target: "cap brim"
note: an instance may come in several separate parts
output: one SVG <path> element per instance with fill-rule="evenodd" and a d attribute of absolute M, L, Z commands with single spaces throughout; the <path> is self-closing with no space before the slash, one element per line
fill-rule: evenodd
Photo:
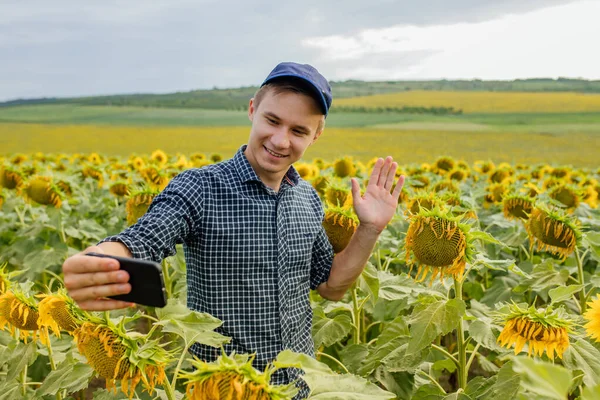
<path fill-rule="evenodd" d="M 314 93 L 317 94 L 316 98 L 320 101 L 323 112 L 324 110 L 324 115 L 327 116 L 329 108 L 325 97 L 317 85 L 312 81 L 301 75 L 293 74 L 285 73 L 287 74 L 283 74 L 275 75 L 270 77 L 261 84 L 261 87 L 270 82 L 279 78 L 291 77 L 296 78 L 308 83 L 313 90 Z"/>

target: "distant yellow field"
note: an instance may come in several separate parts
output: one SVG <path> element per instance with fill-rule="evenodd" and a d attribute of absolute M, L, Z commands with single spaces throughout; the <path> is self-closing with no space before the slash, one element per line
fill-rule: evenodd
<path fill-rule="evenodd" d="M 448 155 L 471 162 L 480 159 L 499 161 L 531 163 L 569 164 L 580 166 L 598 167 L 598 134 L 588 132 L 552 133 L 500 132 L 487 130 L 482 132 L 427 130 L 403 130 L 390 127 L 385 129 L 337 128 L 326 128 L 322 136 L 305 154 L 307 161 L 318 156 L 328 161 L 348 155 L 364 161 L 376 156 L 391 155 L 401 163 L 414 163 L 429 162 L 441 155 Z M 170 154 L 180 153 L 189 154 L 196 152 L 219 153 L 226 157 L 232 156 L 241 144 L 247 143 L 249 127 L 215 128 L 163 127 L 66 126 L 34 124 L 0 124 L 0 154 L 43 152 L 48 153 L 84 153 L 97 152 L 110 155 L 148 154 L 159 148 Z"/>
<path fill-rule="evenodd" d="M 570 112 L 600 112 L 600 94 L 564 93 L 492 92 L 427 91 L 408 91 L 404 92 L 339 99 L 335 99 L 334 106 L 348 106 L 373 108 L 378 107 L 400 107 L 404 106 L 443 107 L 452 107 L 456 110 L 461 109 L 465 113 L 547 113 L 559 112 L 563 113 Z"/>

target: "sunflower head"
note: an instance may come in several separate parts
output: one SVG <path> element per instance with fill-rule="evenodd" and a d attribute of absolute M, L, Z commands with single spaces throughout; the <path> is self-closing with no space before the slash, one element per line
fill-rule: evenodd
<path fill-rule="evenodd" d="M 144 169 L 139 173 L 150 186 L 159 190 L 160 191 L 166 187 L 169 182 L 169 176 L 161 171 L 155 166 L 150 166 Z"/>
<path fill-rule="evenodd" d="M 15 330 L 19 330 L 21 338 L 26 341 L 30 335 L 35 339 L 40 328 L 38 321 L 39 315 L 37 302 L 34 297 L 29 295 L 27 291 L 20 287 L 14 286 L 3 293 L 0 297 L 0 330 L 7 328 L 14 334 Z M 47 335 L 42 335 L 41 338 L 43 343 L 48 343 L 48 339 Z"/>
<path fill-rule="evenodd" d="M 169 158 L 165 152 L 159 149 L 158 149 L 151 153 L 150 160 L 154 163 L 161 167 L 165 165 L 168 161 Z"/>
<path fill-rule="evenodd" d="M 326 233 L 335 253 L 341 252 L 348 244 L 358 225 L 358 219 L 351 210 L 338 207 L 330 207 L 326 209 L 323 224 Z"/>
<path fill-rule="evenodd" d="M 116 382 L 121 380 L 121 389 L 130 399 L 134 397 L 136 385 L 141 381 L 149 393 L 153 392 L 157 384 L 161 384 L 166 378 L 164 367 L 172 360 L 172 356 L 158 342 L 142 335 L 128 333 L 124 328 L 116 326 L 109 320 L 90 322 L 83 322 L 73 333 L 79 350 L 98 375 L 106 380 L 107 389 L 116 391 Z"/>
<path fill-rule="evenodd" d="M 73 192 L 73 189 L 72 184 L 65 180 L 60 180 L 56 182 L 56 186 L 59 188 L 62 193 L 68 197 L 72 196 Z"/>
<path fill-rule="evenodd" d="M 409 179 L 409 186 L 414 189 L 423 189 L 427 188 L 430 184 L 430 179 L 426 175 L 420 174 L 414 174 L 416 175 L 411 175 Z"/>
<path fill-rule="evenodd" d="M 526 226 L 529 236 L 531 250 L 536 242 L 538 249 L 542 251 L 546 250 L 551 253 L 562 257 L 563 260 L 575 250 L 582 237 L 580 231 L 575 222 L 565 215 L 564 211 L 558 210 L 551 210 L 540 204 L 533 208 Z"/>
<path fill-rule="evenodd" d="M 469 227 L 459 222 L 460 218 L 452 216 L 448 211 L 442 211 L 439 207 L 432 210 L 422 210 L 411 218 L 405 242 L 406 262 L 412 270 L 415 264 L 419 265 L 415 280 L 424 281 L 431 269 L 432 271 L 430 283 L 439 275 L 441 280 L 447 275 L 451 275 L 456 279 L 461 279 L 467 262 L 471 260 L 474 254 L 473 241 L 469 234 Z"/>
<path fill-rule="evenodd" d="M 98 187 L 102 187 L 104 180 L 104 175 L 102 171 L 100 169 L 90 165 L 89 165 L 87 166 L 86 166 L 82 169 L 81 174 L 82 178 L 90 178 L 97 181 L 98 183 Z"/>
<path fill-rule="evenodd" d="M 513 346 L 515 355 L 521 352 L 526 344 L 528 345 L 528 356 L 534 354 L 541 357 L 545 350 L 549 359 L 554 359 L 555 353 L 560 359 L 569 345 L 569 333 L 572 329 L 573 323 L 562 309 L 554 310 L 550 307 L 536 310 L 533 306 L 525 308 L 514 303 L 508 306 L 508 310 L 500 316 L 504 322 L 504 327 L 497 340 L 503 347 L 509 348 Z"/>
<path fill-rule="evenodd" d="M 582 201 L 589 205 L 591 209 L 592 208 L 597 208 L 598 206 L 598 202 L 599 198 L 598 193 L 594 188 L 594 187 L 590 185 L 585 187 L 584 190 L 582 197 Z"/>
<path fill-rule="evenodd" d="M 90 153 L 87 157 L 87 161 L 92 164 L 97 165 L 101 164 L 103 162 L 103 158 L 97 153 L 93 152 L 94 153 Z"/>
<path fill-rule="evenodd" d="M 144 168 L 146 164 L 143 158 L 138 156 L 133 156 L 129 161 L 129 165 L 131 169 L 138 171 L 140 171 Z"/>
<path fill-rule="evenodd" d="M 173 165 L 173 167 L 179 170 L 183 170 L 189 168 L 193 165 L 190 161 L 189 163 L 185 155 L 179 155 L 176 162 Z"/>
<path fill-rule="evenodd" d="M 454 181 L 447 179 L 440 181 L 435 184 L 432 189 L 433 191 L 438 193 L 444 191 L 460 193 L 460 189 Z"/>
<path fill-rule="evenodd" d="M 23 154 L 15 154 L 10 161 L 12 165 L 19 165 L 28 160 L 28 156 L 27 156 Z"/>
<path fill-rule="evenodd" d="M 330 181 L 328 186 L 325 191 L 325 198 L 328 204 L 335 207 L 350 207 L 353 201 L 351 191 L 348 187 L 340 182 L 336 181 Z"/>
<path fill-rule="evenodd" d="M 185 379 L 186 389 L 186 398 L 192 400 L 202 400 L 209 399 L 220 400 L 239 399 L 290 400 L 298 393 L 293 383 L 285 385 L 270 385 L 270 378 L 276 368 L 269 365 L 263 374 L 252 367 L 253 357 L 246 355 L 239 355 L 234 353 L 229 356 L 222 354 L 215 362 L 209 363 L 195 359 L 191 361 L 194 368 L 193 372 L 182 372 L 181 377 Z"/>
<path fill-rule="evenodd" d="M 311 181 L 311 184 L 315 190 L 319 193 L 320 196 L 325 196 L 326 191 L 329 184 L 329 181 L 327 177 L 322 175 L 319 175 Z"/>
<path fill-rule="evenodd" d="M 477 160 L 474 164 L 474 169 L 479 172 L 483 174 L 488 174 L 492 172 L 495 168 L 495 164 L 490 160 L 486 161 L 481 160 Z"/>
<path fill-rule="evenodd" d="M 519 193 L 526 195 L 531 198 L 535 198 L 536 197 L 542 192 L 540 188 L 539 188 L 534 184 L 530 182 L 524 184 L 520 189 L 519 187 Z"/>
<path fill-rule="evenodd" d="M 530 197 L 525 195 L 515 194 L 505 195 L 502 202 L 503 204 L 503 210 L 504 216 L 508 219 L 517 219 L 524 220 L 528 219 L 531 212 L 535 204 L 535 200 Z"/>
<path fill-rule="evenodd" d="M 28 181 L 25 187 L 24 192 L 28 199 L 40 205 L 51 205 L 57 208 L 61 207 L 63 195 L 56 185 L 53 184 L 51 178 L 39 176 L 33 178 Z"/>
<path fill-rule="evenodd" d="M 109 188 L 109 192 L 114 195 L 118 197 L 122 197 L 130 195 L 129 194 L 129 186 L 126 182 L 122 181 L 118 181 L 116 182 L 111 184 Z"/>
<path fill-rule="evenodd" d="M 588 322 L 584 326 L 589 337 L 593 339 L 597 342 L 600 342 L 600 296 L 597 295 L 595 300 L 587 303 L 588 308 L 584 315 L 584 319 Z"/>
<path fill-rule="evenodd" d="M 42 298 L 38 305 L 39 318 L 37 322 L 40 327 L 50 328 L 56 336 L 60 337 L 61 331 L 65 331 L 71 334 L 85 321 L 91 321 L 92 317 L 86 312 L 80 309 L 73 299 L 69 297 L 64 289 L 61 289 L 55 293 L 38 295 Z"/>
<path fill-rule="evenodd" d="M 127 222 L 131 225 L 135 224 L 139 218 L 143 216 L 146 212 L 150 206 L 153 200 L 159 193 L 157 190 L 150 188 L 142 188 L 131 193 L 127 202 L 126 205 Z"/>
<path fill-rule="evenodd" d="M 488 207 L 494 204 L 498 204 L 502 202 L 503 198 L 509 191 L 508 186 L 504 183 L 494 183 L 485 188 L 488 193 L 484 197 L 484 207 Z"/>
<path fill-rule="evenodd" d="M 579 205 L 581 201 L 581 194 L 579 189 L 571 185 L 558 184 L 552 187 L 548 193 L 549 197 L 555 200 L 564 205 L 567 210 L 572 210 L 576 209 Z"/>
<path fill-rule="evenodd" d="M 448 172 L 448 178 L 455 181 L 460 182 L 464 180 L 468 177 L 468 171 L 459 167 L 455 167 L 454 169 Z"/>
<path fill-rule="evenodd" d="M 511 168 L 503 167 L 505 168 L 499 168 L 490 174 L 489 178 L 489 182 L 493 184 L 494 183 L 501 183 L 511 178 L 514 172 Z"/>
<path fill-rule="evenodd" d="M 571 168 L 562 166 L 564 167 L 557 167 L 552 169 L 549 174 L 553 177 L 562 179 L 566 180 L 570 179 L 571 172 L 572 174 Z"/>
<path fill-rule="evenodd" d="M 214 153 L 210 155 L 209 159 L 214 163 L 215 163 L 219 162 L 223 160 L 223 156 L 221 154 L 217 153 Z"/>
<path fill-rule="evenodd" d="M 350 157 L 344 157 L 334 161 L 333 166 L 333 171 L 334 175 L 340 178 L 356 176 L 356 169 L 352 160 Z"/>
<path fill-rule="evenodd" d="M 22 174 L 18 171 L 14 169 L 7 167 L 3 167 L 0 171 L 0 186 L 7 189 L 14 189 L 19 190 L 24 182 L 24 178 Z"/>
<path fill-rule="evenodd" d="M 298 173 L 302 178 L 303 179 L 309 181 L 315 178 L 319 175 L 319 169 L 314 164 L 306 163 L 299 163 L 295 165 L 295 168 Z"/>
<path fill-rule="evenodd" d="M 411 214 L 418 214 L 421 209 L 430 210 L 438 206 L 442 206 L 443 202 L 435 193 L 431 192 L 432 193 L 421 193 L 409 198 L 407 205 L 407 211 Z"/>

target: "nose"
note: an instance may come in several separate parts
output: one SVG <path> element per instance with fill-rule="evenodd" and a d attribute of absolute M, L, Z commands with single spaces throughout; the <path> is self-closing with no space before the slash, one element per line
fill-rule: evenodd
<path fill-rule="evenodd" d="M 289 143 L 290 143 L 287 130 L 285 127 L 282 126 L 277 129 L 276 129 L 271 137 L 271 143 L 278 149 L 285 149 L 289 147 Z"/>

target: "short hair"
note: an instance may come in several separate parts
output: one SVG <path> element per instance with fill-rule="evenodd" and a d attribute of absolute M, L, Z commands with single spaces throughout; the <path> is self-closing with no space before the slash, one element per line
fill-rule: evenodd
<path fill-rule="evenodd" d="M 322 107 L 319 101 L 315 98 L 315 94 L 314 90 L 309 83 L 300 78 L 288 77 L 284 77 L 275 79 L 260 87 L 254 94 L 254 104 L 257 109 L 262 100 L 263 100 L 267 93 L 271 92 L 275 95 L 287 92 L 302 94 L 311 98 L 318 109 L 321 110 Z M 321 120 L 317 128 L 317 133 L 323 130 L 324 126 L 324 120 Z"/>

